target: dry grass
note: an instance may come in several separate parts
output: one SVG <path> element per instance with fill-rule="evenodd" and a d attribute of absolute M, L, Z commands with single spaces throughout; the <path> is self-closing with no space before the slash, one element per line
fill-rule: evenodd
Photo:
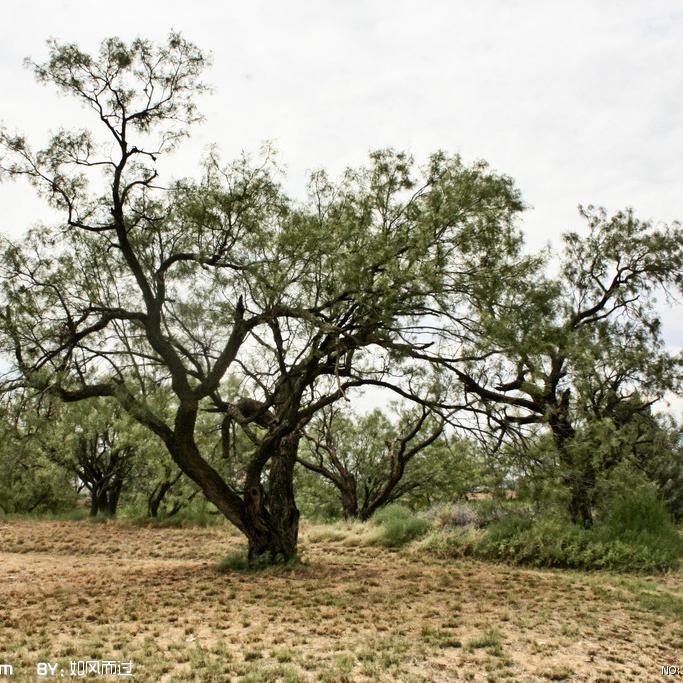
<path fill-rule="evenodd" d="M 389 550 L 372 545 L 372 529 L 304 527 L 302 534 L 303 566 L 250 574 L 218 574 L 215 563 L 242 542 L 226 528 L 156 529 L 116 523 L 0 521 L 0 661 L 14 664 L 16 680 L 34 680 L 37 661 L 59 662 L 68 673 L 70 660 L 105 659 L 133 660 L 137 681 L 506 681 L 596 681 L 659 680 L 663 664 L 683 664 L 683 576 L 679 573 L 660 578 L 638 579 L 612 574 L 583 575 L 570 572 L 528 571 L 465 560 L 441 561 L 413 552 Z"/>

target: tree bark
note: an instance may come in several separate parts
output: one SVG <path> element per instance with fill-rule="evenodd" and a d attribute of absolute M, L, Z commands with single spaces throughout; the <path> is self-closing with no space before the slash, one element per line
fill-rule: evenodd
<path fill-rule="evenodd" d="M 267 493 L 262 485 L 253 485 L 244 493 L 246 502 L 244 520 L 245 531 L 248 541 L 248 557 L 250 561 L 261 559 L 271 563 L 290 560 L 296 556 L 297 550 L 299 519 L 299 512 L 296 506 L 293 483 L 293 476 L 298 448 L 299 436 L 290 435 L 276 441 L 271 447 L 270 468 Z"/>
<path fill-rule="evenodd" d="M 593 524 L 592 508 L 592 496 L 596 481 L 596 473 L 589 454 L 572 452 L 569 447 L 576 435 L 576 431 L 571 423 L 569 415 L 569 389 L 563 393 L 559 403 L 550 414 L 549 423 L 560 458 L 563 482 L 569 491 L 568 511 L 572 522 L 589 529 Z"/>
<path fill-rule="evenodd" d="M 340 493 L 343 515 L 346 520 L 350 519 L 359 518 L 359 513 L 357 491 L 357 482 L 355 477 L 351 474 L 339 478 L 339 485 Z"/>
<path fill-rule="evenodd" d="M 107 493 L 108 492 L 101 487 L 96 487 L 91 490 L 91 494 L 90 517 L 96 517 L 99 513 L 108 509 L 109 502 Z"/>
<path fill-rule="evenodd" d="M 123 484 L 123 480 L 119 477 L 116 477 L 112 483 L 108 491 L 107 512 L 112 517 L 116 515 L 121 492 Z"/>
<path fill-rule="evenodd" d="M 150 517 L 157 518 L 160 506 L 167 494 L 178 479 L 178 477 L 174 480 L 165 480 L 159 483 L 148 497 L 148 513 Z"/>

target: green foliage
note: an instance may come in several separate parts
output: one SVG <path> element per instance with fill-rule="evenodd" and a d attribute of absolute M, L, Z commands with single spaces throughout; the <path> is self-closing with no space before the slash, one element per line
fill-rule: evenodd
<path fill-rule="evenodd" d="M 606 538 L 594 530 L 588 530 L 565 521 L 545 519 L 531 524 L 509 524 L 497 523 L 476 547 L 474 555 L 483 559 L 502 561 L 537 567 L 554 567 L 586 570 L 605 569 L 624 571 L 659 572 L 676 567 L 681 553 L 680 543 L 675 547 L 647 543 L 644 539 L 624 540 L 620 538 Z"/>
<path fill-rule="evenodd" d="M 303 518 L 315 522 L 332 522 L 342 518 L 342 510 L 339 498 L 339 492 L 327 479 L 302 467 L 298 467 L 295 473 L 295 483 L 297 506 Z"/>
<path fill-rule="evenodd" d="M 478 490 L 493 491 L 498 489 L 505 474 L 503 462 L 489 460 L 483 451 L 476 443 L 457 433 L 445 434 L 421 453 L 411 462 L 409 476 L 411 480 L 422 484 L 410 490 L 402 497 L 402 502 L 412 509 L 422 509 L 441 504 L 447 505 L 452 501 L 462 500 Z"/>
<path fill-rule="evenodd" d="M 629 543 L 667 550 L 673 554 L 682 550 L 681 539 L 657 491 L 656 486 L 624 463 L 604 478 L 600 485 L 603 490 L 601 510 L 595 525 L 595 533 L 605 539 L 615 538 Z"/>
<path fill-rule="evenodd" d="M 483 518 L 472 515 L 470 508 L 446 507 L 434 514 L 436 528 L 413 547 L 413 551 L 448 558 L 467 556 L 537 567 L 552 567 L 591 570 L 605 569 L 642 572 L 662 572 L 676 567 L 683 552 L 683 540 L 674 526 L 654 484 L 625 464 L 621 464 L 601 479 L 597 487 L 600 504 L 594 528 L 587 529 L 571 523 L 557 513 L 546 509 L 542 516 L 533 515 L 523 502 L 509 501 L 507 516 L 492 521 L 485 531 L 479 530 L 474 525 Z M 495 501 L 480 501 L 490 504 Z"/>
<path fill-rule="evenodd" d="M 55 432 L 55 425 L 45 425 L 37 413 L 36 405 L 22 394 L 5 394 L 0 405 L 0 512 L 7 514 L 62 514 L 77 506 L 77 481 L 72 473 L 62 468 L 51 459 L 44 439 L 38 438 L 46 432 Z"/>
<path fill-rule="evenodd" d="M 522 516 L 512 515 L 498 521 L 491 525 L 486 535 L 484 545 L 489 544 L 495 545 L 508 539 L 517 537 L 529 531 L 534 526 L 532 518 Z"/>
<path fill-rule="evenodd" d="M 437 528 L 432 530 L 411 546 L 411 552 L 417 556 L 427 555 L 445 559 L 454 559 L 473 555 L 484 532 L 472 526 L 464 526 L 455 528 Z"/>
<path fill-rule="evenodd" d="M 478 499 L 466 501 L 441 503 L 431 507 L 424 515 L 433 520 L 435 527 L 449 529 L 464 527 L 484 528 L 497 521 L 513 516 L 530 516 L 534 506 L 527 500 L 515 498 L 491 498 L 489 499 Z"/>
<path fill-rule="evenodd" d="M 382 528 L 381 544 L 391 547 L 401 547 L 412 541 L 425 535 L 431 527 L 429 520 L 412 512 L 407 508 L 397 504 L 392 504 L 377 511 L 373 516 L 371 521 Z"/>
<path fill-rule="evenodd" d="M 676 424 L 670 416 L 658 416 L 648 419 L 645 430 L 641 425 L 640 434 L 634 434 L 631 439 L 633 446 L 632 463 L 640 470 L 656 485 L 658 493 L 675 522 L 683 521 L 683 427 Z"/>
<path fill-rule="evenodd" d="M 393 420 L 384 411 L 377 409 L 365 414 L 334 408 L 319 413 L 306 430 L 306 438 L 300 446 L 299 461 L 309 473 L 302 472 L 297 476 L 299 497 L 303 494 L 304 504 L 318 519 L 334 519 L 342 512 L 347 517 L 368 518 L 376 508 L 405 497 L 416 490 L 435 483 L 428 465 L 437 463 L 441 453 L 434 453 L 430 448 L 441 429 L 433 419 L 426 419 L 417 411 L 395 409 L 397 414 Z M 333 496 L 334 487 L 338 492 Z"/>
<path fill-rule="evenodd" d="M 468 556 L 529 566 L 568 568 L 585 570 L 608 569 L 624 571 L 659 572 L 676 567 L 683 550 L 683 541 L 675 528 L 654 484 L 623 463 L 603 477 L 597 485 L 597 497 L 600 501 L 594 527 L 589 529 L 570 523 L 556 511 L 563 506 L 557 499 L 554 511 L 546 504 L 542 515 L 532 513 L 532 509 L 522 501 L 479 501 L 475 504 L 442 506 L 431 511 L 435 529 L 411 548 L 417 554 L 425 553 L 446 558 Z M 487 519 L 485 509 L 497 511 Z"/>
<path fill-rule="evenodd" d="M 683 522 L 683 447 L 675 452 L 661 452 L 653 456 L 646 465 L 646 470 L 650 479 L 656 484 L 659 494 L 673 519 L 678 523 Z"/>
<path fill-rule="evenodd" d="M 567 492 L 566 507 L 573 520 L 589 526 L 597 493 L 594 488 L 600 475 L 625 458 L 636 457 L 649 441 L 642 424 L 650 405 L 670 391 L 680 390 L 682 357 L 671 354 L 663 342 L 655 295 L 664 290 L 667 296 L 682 288 L 683 231 L 678 223 L 667 226 L 637 219 L 631 209 L 608 215 L 604 210 L 588 207 L 580 210 L 587 223 L 586 232 L 565 234 L 560 269 L 554 278 L 547 277 L 548 261 L 511 284 L 502 298 L 474 300 L 472 315 L 480 324 L 471 347 L 483 359 L 460 373 L 469 391 L 481 398 L 481 410 L 497 412 L 502 421 L 519 425 L 539 424 L 552 434 L 553 445 L 539 462 L 530 451 L 520 459 L 524 469 L 545 470 L 545 484 L 562 484 Z M 512 405 L 518 411 L 511 421 Z"/>
<path fill-rule="evenodd" d="M 475 506 L 466 502 L 458 503 L 447 503 L 434 506 L 428 510 L 425 514 L 428 518 L 433 520 L 434 526 L 441 529 L 452 529 L 469 526 L 472 527 L 478 527 L 483 525 L 483 521 Z"/>
<path fill-rule="evenodd" d="M 480 486 L 492 487 L 495 476 L 475 444 L 456 433 L 445 434 L 434 417 L 422 420 L 419 410 L 407 410 L 405 405 L 392 404 L 393 416 L 379 408 L 363 415 L 335 407 L 318 415 L 307 428 L 306 437 L 299 449 L 299 462 L 304 466 L 296 474 L 298 504 L 306 518 L 322 521 L 331 521 L 343 516 L 367 519 L 375 509 L 396 501 L 412 509 L 424 509 L 438 502 L 458 499 Z"/>
<path fill-rule="evenodd" d="M 511 517 L 493 524 L 474 551 L 478 557 L 540 567 L 562 567 L 578 569 L 610 569 L 628 571 L 657 572 L 676 567 L 683 549 L 683 543 L 653 485 L 638 474 L 623 466 L 618 468 L 601 482 L 600 486 L 603 490 L 601 512 L 593 529 L 586 529 L 557 517 L 548 517 L 535 521 L 528 517 Z"/>
<path fill-rule="evenodd" d="M 7 452 L 13 447 L 5 442 L 3 449 L 4 453 L 0 454 L 0 513 L 9 514 L 57 514 L 64 513 L 74 508 L 78 502 L 75 480 L 40 454 L 36 453 L 29 462 L 18 463 L 19 452 Z"/>

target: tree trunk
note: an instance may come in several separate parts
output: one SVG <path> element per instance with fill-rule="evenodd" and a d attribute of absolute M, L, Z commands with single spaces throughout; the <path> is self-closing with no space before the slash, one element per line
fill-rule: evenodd
<path fill-rule="evenodd" d="M 150 517 L 156 518 L 158 515 L 159 508 L 166 495 L 173 485 L 173 482 L 166 480 L 157 485 L 148 498 L 148 513 Z"/>
<path fill-rule="evenodd" d="M 569 453 L 564 442 L 560 457 L 563 468 L 563 480 L 569 491 L 570 495 L 568 509 L 572 522 L 588 529 L 592 527 L 593 521 L 592 507 L 597 475 L 592 459 L 592 454 L 588 452 Z"/>
<path fill-rule="evenodd" d="M 340 490 L 343 515 L 346 520 L 357 518 L 359 514 L 357 494 L 357 483 L 355 478 L 351 473 L 349 475 L 341 478 L 339 483 L 341 483 Z"/>
<path fill-rule="evenodd" d="M 91 491 L 91 497 L 90 508 L 89 513 L 90 517 L 96 517 L 98 513 L 99 509 L 99 504 L 97 495 L 95 491 Z"/>
<path fill-rule="evenodd" d="M 246 508 L 244 524 L 248 542 L 248 556 L 250 561 L 260 559 L 273 563 L 290 560 L 296 556 L 297 551 L 299 516 L 294 497 L 293 478 L 299 439 L 296 435 L 290 435 L 281 439 L 272 446 L 273 450 L 270 460 L 270 469 L 267 494 L 263 486 L 252 486 L 245 492 Z"/>
<path fill-rule="evenodd" d="M 108 492 L 107 510 L 109 515 L 115 516 L 117 511 L 118 505 L 123 484 L 123 480 L 117 477 L 113 482 Z"/>
<path fill-rule="evenodd" d="M 169 492 L 182 477 L 182 472 L 178 472 L 174 478 L 170 479 L 167 478 L 158 483 L 148 497 L 148 512 L 149 516 L 157 518 L 160 506 Z M 171 516 L 179 511 L 183 507 L 183 502 L 176 502 L 168 516 Z M 197 492 L 196 491 L 188 498 L 189 503 Z"/>
<path fill-rule="evenodd" d="M 108 509 L 108 499 L 107 492 L 98 486 L 91 490 L 91 497 L 90 516 L 95 517 L 99 513 Z"/>
<path fill-rule="evenodd" d="M 570 488 L 570 494 L 569 511 L 573 523 L 578 524 L 587 529 L 591 527 L 593 523 L 591 499 L 586 488 L 582 486 Z"/>
<path fill-rule="evenodd" d="M 184 474 L 197 484 L 207 499 L 214 504 L 225 517 L 244 533 L 248 540 L 249 559 L 263 558 L 267 562 L 286 561 L 295 557 L 297 548 L 299 514 L 294 500 L 293 476 L 298 448 L 299 437 L 293 434 L 277 438 L 262 447 L 247 471 L 247 484 L 242 498 L 230 487 L 216 470 L 201 457 L 193 437 L 198 407 L 196 400 L 188 400 L 181 403 L 176 414 L 174 435 L 165 442 L 173 459 Z M 261 483 L 261 472 L 267 463 L 270 469 L 267 493 Z"/>
<path fill-rule="evenodd" d="M 560 463 L 562 470 L 562 481 L 568 489 L 570 494 L 568 510 L 572 522 L 589 529 L 593 524 L 592 510 L 592 503 L 593 491 L 596 481 L 596 475 L 590 454 L 572 451 L 569 446 L 576 435 L 576 431 L 571 423 L 569 412 L 569 389 L 562 394 L 560 402 L 551 413 L 549 423 L 560 458 Z"/>

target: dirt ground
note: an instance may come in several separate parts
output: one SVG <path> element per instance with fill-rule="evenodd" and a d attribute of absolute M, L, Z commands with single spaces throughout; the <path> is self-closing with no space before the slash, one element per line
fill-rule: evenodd
<path fill-rule="evenodd" d="M 36 680 L 39 661 L 50 665 L 58 676 L 82 673 L 88 662 L 132 662 L 134 681 L 581 681 L 660 681 L 679 677 L 662 675 L 662 665 L 683 665 L 683 573 L 655 577 L 526 570 L 471 561 L 441 561 L 386 549 L 356 545 L 352 536 L 334 541 L 306 525 L 302 531 L 303 565 L 256 573 L 218 572 L 215 564 L 242 542 L 226 527 L 177 529 L 141 527 L 121 522 L 102 522 L 0 521 L 0 663 L 14 666 L 13 680 Z"/>

